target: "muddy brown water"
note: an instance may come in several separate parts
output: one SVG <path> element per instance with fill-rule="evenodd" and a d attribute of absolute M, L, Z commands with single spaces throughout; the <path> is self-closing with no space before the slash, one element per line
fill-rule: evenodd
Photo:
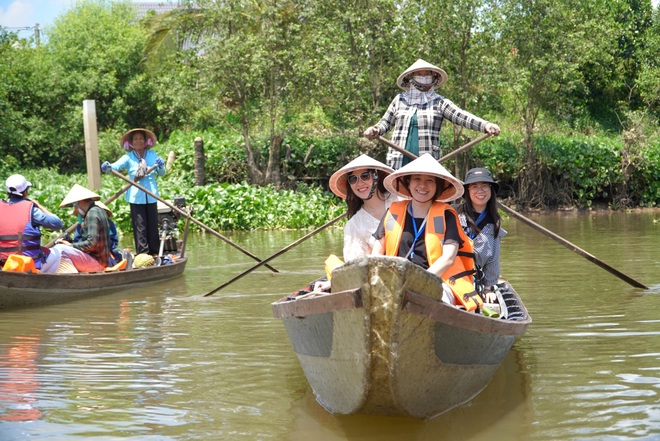
<path fill-rule="evenodd" d="M 22 310 L 0 311 L 0 440 L 224 440 L 540 440 L 660 440 L 660 212 L 641 213 L 555 214 L 529 217 L 651 288 L 647 291 L 636 289 L 573 252 L 511 218 L 503 223 L 509 232 L 503 243 L 503 272 L 522 297 L 534 321 L 513 348 L 487 388 L 471 402 L 429 421 L 356 415 L 338 416 L 328 414 L 314 399 L 280 321 L 272 317 L 270 303 L 321 275 L 325 256 L 341 251 L 341 228 L 324 231 L 271 262 L 281 273 L 260 269 L 207 298 L 202 295 L 254 264 L 251 259 L 211 235 L 197 235 L 188 246 L 190 261 L 184 275 L 174 280 L 79 301 Z M 260 257 L 267 257 L 307 233 L 302 231 L 234 233 L 228 237 Z"/>

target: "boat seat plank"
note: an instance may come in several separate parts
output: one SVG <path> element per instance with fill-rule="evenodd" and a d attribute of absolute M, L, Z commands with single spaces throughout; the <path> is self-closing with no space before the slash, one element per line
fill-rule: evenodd
<path fill-rule="evenodd" d="M 304 317 L 310 315 L 357 308 L 362 307 L 362 299 L 360 287 L 355 289 L 341 291 L 334 293 L 319 293 L 315 296 L 307 295 L 303 298 L 298 299 L 294 298 L 288 301 L 279 300 L 272 304 L 273 314 L 275 318 L 295 317 Z"/>

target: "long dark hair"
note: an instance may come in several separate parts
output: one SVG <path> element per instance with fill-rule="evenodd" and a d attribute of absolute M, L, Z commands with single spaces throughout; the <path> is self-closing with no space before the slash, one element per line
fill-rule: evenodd
<path fill-rule="evenodd" d="M 364 200 L 355 195 L 348 181 L 348 173 L 346 179 L 346 195 L 347 213 L 348 219 L 352 218 L 360 209 L 364 203 Z M 389 193 L 385 188 L 383 183 L 386 173 L 379 170 L 372 169 L 368 169 L 369 172 L 377 171 L 378 177 L 377 190 L 373 196 L 378 198 L 384 201 Z"/>
<path fill-rule="evenodd" d="M 468 226 L 478 235 L 482 230 L 477 226 L 475 221 L 477 216 L 470 197 L 469 192 L 469 185 L 465 189 L 468 194 L 464 195 L 464 202 L 455 210 L 460 214 L 465 214 Z M 497 238 L 500 230 L 501 220 L 497 207 L 497 193 L 493 184 L 489 183 L 491 191 L 491 196 L 488 201 L 485 209 L 493 221 L 494 227 L 494 237 Z"/>

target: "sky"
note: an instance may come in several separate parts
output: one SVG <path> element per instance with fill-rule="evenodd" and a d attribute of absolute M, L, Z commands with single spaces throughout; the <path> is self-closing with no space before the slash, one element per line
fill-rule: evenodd
<path fill-rule="evenodd" d="M 0 26 L 9 28 L 16 27 L 34 27 L 38 22 L 41 29 L 48 25 L 52 25 L 56 17 L 66 12 L 69 7 L 74 4 L 76 0 L 0 0 Z M 28 35 L 19 34 L 23 37 Z"/>

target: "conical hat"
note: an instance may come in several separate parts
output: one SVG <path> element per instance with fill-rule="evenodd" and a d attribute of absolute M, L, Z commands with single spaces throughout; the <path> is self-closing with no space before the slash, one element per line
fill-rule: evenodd
<path fill-rule="evenodd" d="M 414 63 L 399 76 L 397 80 L 397 85 L 404 90 L 407 89 L 407 85 L 404 86 L 404 80 L 412 74 L 413 72 L 421 70 L 429 70 L 439 74 L 440 78 L 435 86 L 438 87 L 445 83 L 448 79 L 448 76 L 446 72 L 440 68 L 429 63 L 421 59 L 419 59 Z"/>
<path fill-rule="evenodd" d="M 107 215 L 109 218 L 113 216 L 113 212 L 102 202 L 99 200 L 97 201 L 95 201 L 95 205 L 101 208 L 106 211 Z M 72 210 L 71 214 L 74 215 L 76 215 L 75 206 Z"/>
<path fill-rule="evenodd" d="M 101 208 L 106 211 L 108 217 L 112 217 L 113 216 L 113 212 L 102 202 L 100 200 L 96 200 L 98 201 L 95 201 L 95 205 Z"/>
<path fill-rule="evenodd" d="M 75 184 L 72 188 L 68 193 L 60 205 L 60 208 L 63 208 L 76 202 L 88 199 L 91 199 L 97 201 L 101 198 L 99 195 L 88 189 L 77 184 Z"/>
<path fill-rule="evenodd" d="M 365 154 L 363 154 L 358 157 L 334 173 L 329 180 L 329 185 L 332 192 L 343 199 L 345 199 L 347 195 L 347 184 L 348 174 L 353 171 L 363 169 L 375 169 L 383 172 L 389 175 L 389 174 L 393 172 L 393 169 L 382 163 L 372 158 Z"/>
<path fill-rule="evenodd" d="M 385 188 L 392 194 L 396 194 L 406 199 L 410 199 L 411 195 L 401 182 L 396 183 L 402 177 L 417 174 L 431 175 L 442 179 L 451 184 L 451 185 L 444 190 L 436 200 L 443 202 L 449 202 L 459 198 L 464 194 L 464 189 L 461 181 L 452 175 L 430 154 L 426 153 L 388 176 L 384 181 Z"/>
<path fill-rule="evenodd" d="M 128 131 L 122 136 L 120 140 L 120 144 L 124 150 L 128 151 L 130 148 L 129 140 L 132 133 L 138 131 L 142 131 L 145 135 L 147 139 L 151 139 L 151 145 L 145 144 L 145 148 L 148 149 L 152 147 L 157 143 L 157 139 L 155 134 L 151 131 L 143 128 L 136 128 Z"/>

